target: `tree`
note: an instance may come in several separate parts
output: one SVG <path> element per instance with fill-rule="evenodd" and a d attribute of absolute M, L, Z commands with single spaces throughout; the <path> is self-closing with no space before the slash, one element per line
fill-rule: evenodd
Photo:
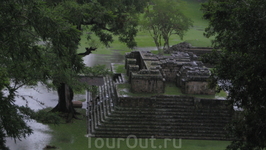
<path fill-rule="evenodd" d="M 59 0 L 55 1 L 47 0 L 30 0 L 26 1 L 12 0 L 2 0 L 0 3 L 0 28 L 1 32 L 0 37 L 0 111 L 0 149 L 7 149 L 4 145 L 4 137 L 9 136 L 15 139 L 25 137 L 33 132 L 26 124 L 24 119 L 31 117 L 31 111 L 24 107 L 20 107 L 14 104 L 15 97 L 18 96 L 16 91 L 24 85 L 33 86 L 39 83 L 51 86 L 51 81 L 58 90 L 65 89 L 70 89 L 64 91 L 70 91 L 82 88 L 86 85 L 78 82 L 77 76 L 80 74 L 92 75 L 105 73 L 107 71 L 101 67 L 93 68 L 87 68 L 83 63 L 82 56 L 77 55 L 77 50 L 81 33 L 82 35 L 81 27 L 88 26 L 89 31 L 93 32 L 99 37 L 100 41 L 107 45 L 112 41 L 112 35 L 119 35 L 122 42 L 127 43 L 129 47 L 135 46 L 134 37 L 137 31 L 137 13 L 140 12 L 145 5 L 145 1 L 139 0 L 132 1 L 128 0 L 111 0 L 107 1 L 103 0 L 71 0 L 67 1 Z M 59 106 L 66 106 L 62 110 L 66 109 L 72 116 L 74 112 L 71 105 L 71 93 L 65 94 L 68 98 L 61 95 L 62 93 L 58 92 L 59 98 Z M 60 102 L 64 102 L 70 104 L 67 106 Z"/>
<path fill-rule="evenodd" d="M 32 131 L 29 126 L 27 126 L 24 120 L 29 116 L 28 111 L 14 104 L 17 94 L 16 90 L 24 85 L 35 85 L 39 82 L 45 83 L 55 77 L 60 75 L 61 79 L 65 77 L 69 77 L 75 74 L 75 68 L 81 68 L 84 66 L 82 62 L 81 58 L 74 59 L 76 51 L 77 47 L 77 42 L 80 36 L 80 31 L 74 28 L 71 24 L 66 22 L 61 14 L 56 11 L 58 9 L 46 7 L 46 4 L 42 1 L 37 0 L 21 1 L 10 1 L 4 0 L 0 2 L 0 28 L 1 32 L 0 37 L 0 52 L 1 80 L 6 82 L 1 82 L 0 107 L 0 125 L 1 135 L 0 139 L 1 150 L 4 146 L 4 137 L 7 136 L 17 139 L 24 137 L 32 133 Z M 66 65 L 73 67 L 74 68 L 66 67 Z M 72 64 L 69 64 L 73 58 Z"/>
<path fill-rule="evenodd" d="M 241 110 L 238 116 L 230 125 L 228 129 L 231 136 L 234 140 L 232 142 L 227 148 L 229 150 L 261 150 L 266 147 L 266 116 L 266 72 L 265 68 L 266 62 L 265 60 L 266 56 L 266 29 L 266 5 L 265 1 L 243 0 L 211 0 L 202 6 L 205 19 L 209 20 L 209 26 L 206 30 L 206 37 L 215 36 L 215 40 L 213 42 L 213 46 L 217 49 L 221 49 L 220 54 L 216 51 L 205 57 L 205 60 L 215 64 L 215 68 L 212 72 L 212 86 L 220 82 L 218 90 L 222 89 L 229 92 L 228 99 Z"/>
<path fill-rule="evenodd" d="M 48 4 L 60 10 L 67 10 L 63 16 L 72 24 L 78 29 L 81 30 L 81 26 L 85 28 L 88 27 L 87 33 L 89 31 L 99 37 L 100 41 L 107 46 L 112 42 L 112 35 L 118 35 L 120 41 L 126 43 L 128 47 L 132 48 L 137 45 L 134 39 L 137 32 L 138 13 L 142 12 L 147 3 L 145 0 L 138 0 L 134 1 L 126 0 L 111 0 L 107 1 L 103 0 L 96 1 L 63 1 L 49 2 Z M 69 84 L 61 81 L 61 77 L 59 78 L 57 77 L 53 80 L 57 89 L 59 97 L 59 101 L 57 106 L 52 111 L 57 111 L 69 113 L 71 117 L 75 112 L 71 102 L 73 98 L 72 90 L 73 84 Z M 81 54 L 88 54 L 95 48 L 89 47 L 91 49 L 87 48 L 86 52 Z M 100 73 L 106 73 L 106 71 L 99 71 L 104 69 L 95 69 Z M 93 70 L 89 70 L 88 74 L 91 74 Z M 87 39 L 91 39 L 90 35 L 88 35 Z M 76 72 L 80 72 L 77 69 Z"/>
<path fill-rule="evenodd" d="M 154 41 L 158 50 L 160 50 L 162 45 L 161 43 L 161 39 L 165 40 L 164 41 L 163 48 L 169 48 L 169 39 L 171 35 L 176 34 L 182 39 L 184 35 L 185 31 L 187 31 L 192 25 L 192 21 L 184 15 L 181 11 L 181 7 L 184 5 L 183 2 L 174 0 L 152 0 L 153 5 L 150 5 L 145 12 L 143 19 L 143 25 L 144 29 L 148 30 Z"/>

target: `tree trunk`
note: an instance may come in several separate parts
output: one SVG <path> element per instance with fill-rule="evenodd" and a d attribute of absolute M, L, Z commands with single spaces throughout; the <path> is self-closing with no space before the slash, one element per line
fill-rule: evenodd
<path fill-rule="evenodd" d="M 69 122 L 70 122 L 72 118 L 76 118 L 75 117 L 76 112 L 73 106 L 72 99 L 73 101 L 73 90 L 69 86 L 64 83 L 60 83 L 60 85 L 61 86 L 57 87 L 58 99 L 58 104 L 51 110 L 54 112 L 59 112 L 67 114 L 66 117 L 66 121 Z"/>
<path fill-rule="evenodd" d="M 165 34 L 163 35 L 164 43 L 163 49 L 166 50 L 164 49 L 169 49 L 170 48 L 169 43 L 169 38 L 168 34 Z"/>

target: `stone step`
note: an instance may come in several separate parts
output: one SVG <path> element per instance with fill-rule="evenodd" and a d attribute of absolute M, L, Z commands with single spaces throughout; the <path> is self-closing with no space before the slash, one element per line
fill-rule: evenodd
<path fill-rule="evenodd" d="M 153 108 L 145 109 L 147 108 L 131 108 L 123 107 L 125 108 L 119 107 L 115 107 L 115 111 L 116 110 L 119 112 L 130 112 L 130 111 L 135 113 L 136 112 L 166 112 L 164 111 L 171 112 L 195 112 L 200 113 L 198 112 L 207 113 L 218 113 L 229 114 L 233 111 L 232 110 L 224 109 L 218 109 L 220 110 L 213 109 L 203 108 L 205 109 L 200 108 L 196 108 L 191 106 L 192 107 L 183 106 L 177 107 L 173 106 L 169 106 L 165 105 L 167 106 L 160 106 Z"/>
<path fill-rule="evenodd" d="M 165 133 L 166 135 L 169 134 L 184 134 L 182 133 L 189 134 L 187 133 L 192 134 L 224 134 L 225 132 L 226 131 L 216 130 L 209 130 L 191 129 L 173 129 L 169 130 L 165 129 L 161 129 L 145 128 L 130 128 L 132 127 L 124 128 L 99 128 L 99 127 L 94 130 L 98 133 L 100 132 L 111 133 L 127 133 L 129 134 L 134 133 L 138 134 L 139 133 Z"/>
<path fill-rule="evenodd" d="M 202 119 L 192 120 L 194 121 L 187 119 L 167 119 L 163 120 L 155 119 L 139 120 L 135 119 L 111 119 L 109 118 L 102 122 L 118 123 L 125 124 L 153 124 L 160 125 L 166 123 L 170 125 L 179 125 L 180 123 L 193 124 L 193 123 L 198 124 L 203 124 L 216 126 L 220 124 L 225 125 L 223 124 L 227 124 L 230 122 L 227 120 L 218 121 L 216 120 L 200 120 Z"/>
<path fill-rule="evenodd" d="M 225 127 L 225 124 L 220 124 L 212 125 L 204 123 L 199 124 L 195 123 L 194 124 L 188 123 L 166 124 L 146 124 L 128 124 L 120 123 L 122 124 L 116 123 L 117 124 L 106 123 L 102 123 L 100 127 L 98 128 L 111 128 L 109 129 L 114 128 L 128 128 L 137 129 L 141 128 L 157 130 L 159 129 L 176 130 L 182 129 L 191 130 L 195 130 L 193 129 L 200 130 L 221 130 L 221 128 Z"/>
<path fill-rule="evenodd" d="M 130 118 L 126 119 L 118 118 L 108 118 L 103 122 L 110 122 L 128 123 L 132 123 L 137 124 L 141 122 L 142 124 L 149 123 L 155 123 L 159 124 L 163 122 L 165 122 L 175 124 L 180 122 L 187 123 L 195 123 L 216 124 L 227 124 L 229 121 L 229 119 L 225 120 L 225 119 L 216 120 L 204 119 L 206 120 L 200 119 L 190 119 L 184 118 L 172 119 L 174 118 L 168 119 L 149 119 L 151 118 L 143 119 L 134 119 Z"/>
<path fill-rule="evenodd" d="M 188 101 L 174 100 L 160 99 L 156 99 L 155 102 L 157 104 L 175 104 L 184 105 L 193 106 L 194 104 L 194 100 L 192 101 Z"/>
<path fill-rule="evenodd" d="M 196 135 L 198 136 L 186 135 L 158 135 L 150 134 L 152 135 L 140 134 L 136 135 L 130 134 L 107 134 L 101 133 L 103 134 L 97 134 L 92 137 L 101 138 L 122 138 L 126 140 L 126 138 L 132 138 L 136 137 L 138 139 L 145 139 L 150 140 L 151 138 L 158 139 L 175 139 L 176 146 L 178 146 L 179 139 L 181 139 L 181 142 L 183 139 L 194 140 L 230 140 L 226 138 L 218 135 L 216 136 L 211 137 L 209 136 L 202 136 Z"/>
<path fill-rule="evenodd" d="M 192 113 L 181 113 L 183 114 L 170 113 L 152 114 L 122 114 L 115 112 L 111 114 L 108 118 L 119 118 L 123 120 L 123 119 L 128 120 L 128 119 L 132 119 L 136 120 L 137 119 L 141 120 L 150 119 L 158 119 L 156 120 L 163 119 L 182 119 L 186 118 L 188 120 L 192 119 L 197 120 L 215 120 L 217 121 L 222 120 L 226 120 L 230 118 L 230 116 L 224 115 L 219 115 L 221 116 L 215 115 L 200 115 Z"/>
<path fill-rule="evenodd" d="M 103 130 L 98 130 L 97 133 L 94 133 L 95 137 L 121 137 L 119 138 L 123 137 L 125 138 L 131 135 L 139 138 L 152 138 L 150 137 L 159 138 L 173 138 L 192 139 L 198 139 L 221 140 L 225 140 L 225 134 L 223 133 L 215 133 L 211 132 L 207 133 L 201 132 L 203 133 L 197 132 L 186 132 L 188 131 L 180 132 L 147 132 L 143 131 L 137 132 L 131 132 L 129 131 L 125 132 L 119 131 L 121 132 L 115 132 Z M 206 138 L 203 138 L 204 137 Z"/>
<path fill-rule="evenodd" d="M 223 130 L 226 125 L 227 124 L 217 124 L 214 126 L 210 124 L 206 123 L 198 124 L 185 124 L 187 123 L 181 124 L 170 124 L 166 125 L 158 124 L 155 123 L 151 125 L 152 124 L 125 124 L 121 123 L 120 125 L 116 125 L 110 124 L 100 123 L 102 124 L 98 127 L 101 128 L 135 128 L 133 129 L 142 128 L 159 129 L 175 130 L 175 129 L 179 130 L 180 129 L 193 130 L 191 129 L 204 130 L 220 130 L 218 131 Z"/>
<path fill-rule="evenodd" d="M 141 138 L 141 137 L 146 138 L 153 136 L 157 138 L 176 138 L 178 137 L 186 139 L 215 139 L 219 140 L 224 139 L 223 136 L 225 132 L 223 129 L 230 119 L 231 119 L 230 110 L 220 108 L 218 109 L 213 108 L 213 109 L 198 107 L 200 108 L 195 107 L 193 98 L 185 97 L 181 99 L 178 97 L 156 97 L 155 99 L 153 108 L 136 108 L 111 106 L 116 99 L 112 99 L 118 95 L 116 95 L 114 85 L 112 79 L 108 78 L 105 78 L 105 85 L 101 89 L 100 102 L 97 107 L 93 107 L 98 109 L 97 114 L 95 119 L 102 119 L 95 122 L 96 127 L 92 126 L 92 133 L 97 137 L 126 137 L 129 135 L 134 135 Z"/>
<path fill-rule="evenodd" d="M 122 111 L 114 111 L 113 114 L 117 116 L 117 115 L 124 116 L 145 116 L 145 115 L 149 116 L 156 115 L 156 116 L 161 115 L 178 116 L 191 116 L 189 115 L 198 116 L 204 116 L 209 117 L 214 116 L 218 118 L 219 117 L 227 117 L 231 116 L 230 113 L 216 112 L 206 112 L 202 111 L 186 110 L 173 110 L 155 111 L 128 111 L 124 110 Z"/>
<path fill-rule="evenodd" d="M 126 120 L 114 119 L 107 119 L 109 120 L 105 120 L 103 123 L 115 124 L 128 125 L 140 125 L 138 126 L 145 125 L 161 125 L 159 126 L 167 125 L 171 126 L 190 125 L 195 125 L 193 124 L 200 126 L 200 125 L 213 126 L 218 126 L 220 127 L 225 125 L 229 123 L 229 121 L 215 121 L 215 122 L 211 120 L 210 121 L 194 120 L 195 121 L 187 120 L 168 120 L 150 120 L 152 119 L 148 120 L 144 121 L 144 120 L 139 121 L 131 119 Z"/>
<path fill-rule="evenodd" d="M 226 134 L 224 133 L 205 132 L 194 132 L 196 131 L 190 132 L 186 131 L 182 132 L 172 132 L 174 131 L 168 132 L 164 131 L 160 132 L 146 131 L 137 131 L 139 132 L 133 131 L 117 131 L 117 132 L 105 130 L 95 130 L 97 131 L 93 134 L 100 136 L 105 136 L 109 134 L 110 138 L 111 137 L 115 135 L 134 135 L 138 137 L 142 136 L 147 137 L 156 136 L 173 137 L 178 137 L 182 136 L 191 137 L 208 137 L 211 139 L 215 137 L 218 138 L 225 138 Z"/>

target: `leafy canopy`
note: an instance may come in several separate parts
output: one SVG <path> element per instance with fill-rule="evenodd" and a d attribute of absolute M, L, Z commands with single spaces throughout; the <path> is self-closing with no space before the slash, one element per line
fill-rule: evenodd
<path fill-rule="evenodd" d="M 25 137 L 33 131 L 26 125 L 24 119 L 31 116 L 28 110 L 15 104 L 15 98 L 17 95 L 17 89 L 25 85 L 36 85 L 38 82 L 49 85 L 52 80 L 56 84 L 64 83 L 75 89 L 79 88 L 84 85 L 78 85 L 76 76 L 80 74 L 94 74 L 98 70 L 98 74 L 106 72 L 103 70 L 95 69 L 85 67 L 81 56 L 77 55 L 77 50 L 82 32 L 82 28 L 86 28 L 91 32 L 97 35 L 102 43 L 108 45 L 112 40 L 112 35 L 118 35 L 120 40 L 125 43 L 130 47 L 136 46 L 134 39 L 137 31 L 137 13 L 142 12 L 146 4 L 145 0 L 84 0 L 45 0 L 28 0 L 24 1 L 18 0 L 0 0 L 0 7 L 0 91 L 0 149 L 7 149 L 4 145 L 4 137 L 9 136 L 16 139 L 17 138 Z M 88 40 L 92 39 L 88 35 Z"/>
<path fill-rule="evenodd" d="M 265 115 L 266 111 L 266 72 L 265 67 L 266 63 L 265 58 L 266 60 L 266 29 L 266 5 L 265 1 L 243 0 L 209 0 L 209 2 L 205 3 L 202 8 L 205 19 L 209 20 L 209 26 L 206 30 L 205 34 L 207 37 L 214 36 L 213 46 L 217 49 L 221 49 L 222 53 L 215 52 L 204 59 L 215 64 L 215 68 L 212 73 L 212 79 L 213 83 L 220 83 L 218 88 L 228 91 L 229 93 L 228 99 L 232 101 L 239 108 L 244 109 L 240 113 L 239 117 L 232 123 L 229 129 L 231 136 L 235 139 L 227 149 L 234 150 L 241 150 L 262 149 L 266 147 L 266 119 Z"/>
<path fill-rule="evenodd" d="M 192 21 L 188 18 L 181 12 L 181 8 L 184 7 L 185 3 L 181 1 L 173 0 L 151 0 L 151 5 L 147 9 L 145 12 L 142 23 L 143 28 L 149 31 L 150 35 L 152 36 L 155 43 L 158 49 L 159 50 L 162 45 L 161 41 L 163 38 L 164 42 L 163 47 L 165 48 L 169 48 L 169 39 L 172 34 L 176 34 L 182 39 L 185 33 L 192 25 Z"/>

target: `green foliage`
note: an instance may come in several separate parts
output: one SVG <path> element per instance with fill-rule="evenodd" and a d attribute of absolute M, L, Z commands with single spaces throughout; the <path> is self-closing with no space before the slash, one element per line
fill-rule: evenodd
<path fill-rule="evenodd" d="M 15 139 L 16 138 L 20 139 L 23 138 L 32 133 L 32 131 L 29 126 L 25 123 L 23 119 L 27 119 L 24 114 L 20 112 L 20 108 L 18 106 L 14 105 L 14 99 L 13 101 L 15 94 L 13 93 L 10 94 L 6 97 L 4 96 L 2 92 L 0 92 L 0 130 L 3 131 L 1 135 L 5 135 L 1 137 L 0 138 L 1 139 L 6 136 L 9 136 Z"/>
<path fill-rule="evenodd" d="M 6 140 L 5 139 L 5 134 L 3 128 L 0 128 L 0 149 L 3 150 L 8 150 L 10 149 L 6 147 L 5 144 Z"/>
<path fill-rule="evenodd" d="M 39 82 L 46 84 L 50 86 L 52 80 L 55 87 L 63 83 L 68 85 L 75 90 L 85 87 L 79 83 L 76 77 L 80 74 L 92 75 L 99 74 L 104 74 L 108 72 L 101 67 L 96 67 L 96 69 L 86 68 L 83 62 L 82 57 L 77 55 L 78 46 L 81 34 L 81 26 L 86 27 L 97 36 L 101 42 L 107 45 L 112 41 L 112 35 L 119 35 L 119 40 L 125 43 L 130 47 L 135 46 L 134 37 L 137 31 L 137 14 L 142 11 L 146 4 L 146 0 L 137 0 L 133 1 L 125 0 L 111 0 L 107 1 L 103 0 L 86 0 L 82 1 L 70 0 L 66 1 L 62 0 L 58 0 L 54 1 L 50 0 L 45 1 L 41 0 L 29 0 L 25 1 L 15 0 L 10 1 L 4 0 L 0 2 L 0 28 L 1 32 L 0 37 L 0 99 L 0 128 L 7 137 L 18 138 L 25 137 L 33 131 L 26 125 L 23 119 L 29 117 L 33 117 L 34 113 L 27 109 L 19 107 L 14 104 L 14 100 L 16 95 L 16 90 L 24 85 L 35 85 Z M 54 117 L 52 114 L 47 114 L 48 120 Z M 35 117 L 46 122 L 46 119 L 35 116 Z M 45 113 L 38 112 L 41 116 Z"/>
<path fill-rule="evenodd" d="M 61 118 L 59 113 L 55 112 L 48 111 L 44 110 L 40 110 L 34 115 L 34 119 L 39 122 L 49 124 L 59 124 L 62 120 L 62 118 Z"/>
<path fill-rule="evenodd" d="M 142 25 L 145 30 L 148 30 L 152 37 L 159 51 L 162 45 L 161 43 L 161 39 L 165 40 L 164 41 L 164 48 L 169 48 L 169 38 L 172 34 L 176 34 L 177 35 L 182 39 L 184 35 L 185 31 L 187 31 L 192 25 L 192 21 L 183 14 L 180 10 L 180 8 L 184 6 L 183 2 L 174 0 L 152 0 L 153 5 L 150 5 L 147 9 L 145 13 L 143 18 Z"/>
<path fill-rule="evenodd" d="M 214 70 L 212 72 L 212 79 L 213 83 L 220 83 L 218 88 L 228 91 L 229 93 L 228 99 L 234 104 L 243 109 L 240 116 L 230 125 L 230 135 L 235 139 L 227 149 L 234 150 L 242 150 L 261 149 L 266 148 L 266 131 L 265 127 L 266 123 L 266 118 L 264 114 L 266 113 L 266 85 L 266 72 L 265 67 L 266 63 L 265 59 L 266 39 L 266 10 L 266 5 L 265 1 L 243 0 L 244 1 L 232 0 L 211 0 L 203 5 L 202 9 L 204 12 L 204 18 L 210 21 L 209 27 L 206 30 L 206 37 L 215 36 L 213 46 L 222 50 L 220 54 L 214 53 L 207 58 L 207 60 L 216 65 Z"/>
<path fill-rule="evenodd" d="M 29 117 L 29 119 L 33 119 L 39 122 L 49 124 L 59 124 L 62 119 L 60 116 L 60 114 L 56 112 L 51 112 L 51 108 L 48 108 L 39 110 L 36 112 L 30 109 L 29 107 L 21 106 L 19 109 L 21 113 L 22 113 L 27 117 Z"/>

